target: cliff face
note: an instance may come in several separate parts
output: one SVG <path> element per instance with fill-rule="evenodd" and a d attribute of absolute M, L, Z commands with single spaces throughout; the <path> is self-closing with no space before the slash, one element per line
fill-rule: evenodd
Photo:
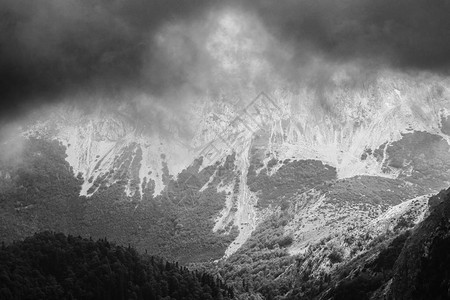
<path fill-rule="evenodd" d="M 395 264 L 394 275 L 390 286 L 388 295 L 390 299 L 445 299 L 449 297 L 450 279 L 448 272 L 450 264 L 450 190 L 446 190 L 431 198 L 430 201 L 433 205 L 429 217 L 424 220 L 417 228 L 406 242 L 400 255 Z"/>
<path fill-rule="evenodd" d="M 102 107 L 88 114 L 62 107 L 56 109 L 49 119 L 41 123 L 40 130 L 51 125 L 54 137 L 63 140 L 68 147 L 68 160 L 77 172 L 82 172 L 85 179 L 95 178 L 110 168 L 115 156 L 120 154 L 129 143 L 138 143 L 143 153 L 140 163 L 141 180 L 152 170 L 151 179 L 158 182 L 156 186 L 163 184 L 161 179 L 157 180 L 156 175 L 161 175 L 162 162 L 167 161 L 170 173 L 176 175 L 199 155 L 209 158 L 209 163 L 214 163 L 216 159 L 223 159 L 224 153 L 234 151 L 245 156 L 250 140 L 259 134 L 263 150 L 280 160 L 288 159 L 318 159 L 336 168 L 340 178 L 362 175 L 396 176 L 395 170 L 382 169 L 386 158 L 382 155 L 391 142 L 402 139 L 402 134 L 414 131 L 424 131 L 438 135 L 448 141 L 446 122 L 450 107 L 449 94 L 450 83 L 430 78 L 407 77 L 388 73 L 357 87 L 352 87 L 342 79 L 336 79 L 336 86 L 324 92 L 326 100 L 321 101 L 316 91 L 305 89 L 296 94 L 278 91 L 269 95 L 263 93 L 256 97 L 252 95 L 194 102 L 182 113 L 186 119 L 180 123 L 177 115 L 154 119 L 156 114 L 168 114 L 162 110 L 147 115 L 136 112 L 139 108 L 124 105 L 114 109 Z M 160 154 L 165 154 L 165 159 L 160 159 Z"/>
<path fill-rule="evenodd" d="M 9 242 L 41 230 L 56 230 L 99 238 L 104 237 L 185 263 L 216 261 L 211 268 L 227 278 L 240 292 L 269 297 L 285 295 L 287 299 L 322 297 L 344 299 L 348 292 L 358 290 L 357 299 L 391 296 L 397 300 L 412 285 L 418 286 L 417 293 L 422 293 L 424 278 L 434 276 L 427 270 L 440 269 L 441 250 L 446 248 L 445 224 L 434 234 L 435 223 L 422 222 L 429 214 L 427 200 L 429 196 L 450 185 L 450 146 L 449 141 L 450 83 L 436 78 L 418 77 L 386 73 L 360 84 L 352 85 L 342 77 L 335 77 L 335 86 L 321 91 L 304 89 L 295 94 L 284 91 L 189 101 L 176 109 L 145 98 L 123 103 L 93 105 L 89 111 L 62 105 L 50 108 L 23 130 L 22 156 L 16 162 L 0 157 L 0 193 L 2 240 Z M 404 233 L 418 225 L 420 235 Z M 2 149 L 20 149 L 4 143 Z M 437 197 L 429 203 L 440 202 Z"/>
<path fill-rule="evenodd" d="M 314 283 L 322 285 L 322 292 L 310 295 L 311 298 L 326 299 L 447 299 L 449 295 L 449 280 L 448 269 L 450 265 L 449 255 L 450 245 L 449 233 L 450 229 L 449 221 L 450 213 L 450 188 L 430 197 L 422 197 L 405 202 L 392 208 L 375 220 L 372 229 L 379 230 L 386 224 L 395 225 L 377 238 L 375 242 L 371 242 L 361 254 L 346 261 L 329 273 L 326 283 L 317 279 Z M 369 226 L 364 229 L 366 233 L 372 233 Z"/>
<path fill-rule="evenodd" d="M 447 118 L 450 112 L 450 82 L 433 77 L 400 75 L 387 71 L 371 79 L 355 85 L 344 74 L 336 75 L 330 88 L 319 91 L 305 88 L 294 94 L 281 89 L 269 94 L 264 93 L 235 96 L 225 95 L 219 99 L 191 101 L 178 110 L 171 110 L 160 104 L 150 105 L 147 98 L 116 106 L 100 105 L 88 113 L 64 105 L 51 109 L 47 116 L 28 128 L 26 134 L 35 137 L 45 137 L 61 141 L 66 148 L 67 161 L 83 180 L 80 194 L 88 197 L 117 183 L 123 185 L 127 198 L 141 199 L 146 192 L 150 196 L 161 195 L 169 181 L 194 164 L 196 158 L 203 157 L 201 170 L 218 162 L 223 163 L 228 155 L 235 153 L 236 175 L 236 190 L 227 199 L 222 212 L 216 219 L 214 230 L 225 230 L 230 223 L 238 226 L 240 234 L 230 254 L 240 247 L 269 212 L 276 208 L 277 199 L 268 209 L 264 198 L 268 196 L 255 185 L 255 180 L 262 180 L 261 171 L 271 178 L 282 170 L 292 168 L 292 162 L 320 161 L 336 174 L 325 178 L 321 182 L 339 180 L 332 188 L 319 187 L 313 199 L 321 199 L 315 209 L 341 198 L 345 182 L 357 182 L 372 187 L 383 178 L 390 183 L 383 183 L 388 191 L 405 183 L 411 186 L 411 191 L 389 205 L 438 190 L 448 185 L 449 140 Z M 217 190 L 231 192 L 235 186 L 220 185 Z M 383 211 L 376 204 L 373 209 L 374 217 Z M 212 182 L 217 174 L 209 174 L 210 180 L 203 190 Z M 373 191 L 364 196 L 369 198 L 380 192 Z M 299 231 L 294 223 L 290 223 L 290 230 Z M 300 188 L 296 194 L 306 191 Z M 361 189 L 355 188 L 355 196 Z"/>

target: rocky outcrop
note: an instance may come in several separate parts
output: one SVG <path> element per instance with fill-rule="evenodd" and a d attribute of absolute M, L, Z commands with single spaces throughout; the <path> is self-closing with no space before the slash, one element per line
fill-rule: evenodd
<path fill-rule="evenodd" d="M 407 241 L 395 265 L 394 274 L 388 295 L 388 299 L 448 299 L 450 296 L 450 276 L 448 272 L 450 268 L 450 189 L 438 194 L 429 200 L 432 205 L 430 215 L 418 227 Z"/>

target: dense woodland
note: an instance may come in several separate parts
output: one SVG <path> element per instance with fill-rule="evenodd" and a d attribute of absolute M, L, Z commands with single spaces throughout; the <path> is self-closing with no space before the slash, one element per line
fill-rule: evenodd
<path fill-rule="evenodd" d="M 116 242 L 120 245 L 132 245 L 141 253 L 147 252 L 184 264 L 203 262 L 192 266 L 203 273 L 190 273 L 185 269 L 155 258 L 149 264 L 156 264 L 153 270 L 165 270 L 166 265 L 183 274 L 190 274 L 198 279 L 199 274 L 210 272 L 231 286 L 232 290 L 217 282 L 220 292 L 217 297 L 231 297 L 233 291 L 239 299 L 250 299 L 259 296 L 269 299 L 315 298 L 328 291 L 330 297 L 340 299 L 349 293 L 361 300 L 373 295 L 396 273 L 403 249 L 410 235 L 403 232 L 411 227 L 409 223 L 388 235 L 378 237 L 362 236 L 351 237 L 342 245 L 335 245 L 328 238 L 311 247 L 304 255 L 291 256 L 287 250 L 295 238 L 284 230 L 293 217 L 291 197 L 311 188 L 328 195 L 328 201 L 337 205 L 348 203 L 364 208 L 379 207 L 383 209 L 444 186 L 447 167 L 448 147 L 441 139 L 426 133 L 413 133 L 384 148 L 367 151 L 365 159 L 382 159 L 385 152 L 390 158 L 384 160 L 384 169 L 400 171 L 399 179 L 393 179 L 371 176 L 360 176 L 337 180 L 335 169 L 316 160 L 286 161 L 270 160 L 264 165 L 262 156 L 253 153 L 247 179 L 250 190 L 258 195 L 258 208 L 271 210 L 246 243 L 227 260 L 212 262 L 222 257 L 226 248 L 235 238 L 238 228 L 213 233 L 214 219 L 222 209 L 228 193 L 216 191 L 219 184 L 234 185 L 235 192 L 239 190 L 239 171 L 236 167 L 234 155 L 228 156 L 225 161 L 200 170 L 201 158 L 175 178 L 167 172 L 164 176 L 166 187 L 161 195 L 154 197 L 151 182 L 144 187 L 145 193 L 141 200 L 139 192 L 132 197 L 125 196 L 124 187 L 130 177 L 132 189 L 136 189 L 136 161 L 125 155 L 120 161 L 121 167 L 101 178 L 112 178 L 115 183 L 108 186 L 100 179 L 93 186 L 98 191 L 88 198 L 79 196 L 82 178 L 73 174 L 73 170 L 65 160 L 65 147 L 56 141 L 30 138 L 24 142 L 24 151 L 20 161 L 0 161 L 0 237 L 6 244 L 2 248 L 2 257 L 27 252 L 17 250 L 21 243 L 10 243 L 43 230 L 57 230 L 73 236 L 46 233 L 37 236 L 37 240 L 46 238 L 57 241 L 56 249 L 77 240 L 83 245 L 93 243 L 113 253 L 118 248 L 147 262 L 148 258 L 141 256 L 131 250 L 110 244 L 106 239 Z M 43 293 L 41 286 L 49 291 L 48 298 L 113 297 L 117 295 L 135 298 L 144 297 L 149 290 L 143 287 L 130 275 L 126 284 L 114 276 L 104 281 L 122 289 L 119 293 L 90 295 L 88 291 L 96 281 L 80 277 L 77 289 L 65 295 L 65 280 L 60 284 L 56 275 L 37 274 L 30 269 L 38 265 L 28 268 L 9 269 L 1 274 L 1 282 L 10 282 L 2 290 L 2 299 L 21 291 Z M 425 261 L 418 280 L 436 278 L 436 284 L 429 286 L 441 293 L 439 278 L 445 275 L 446 258 L 448 224 L 442 223 L 439 238 L 430 241 L 433 260 Z M 112 266 L 110 257 L 100 258 L 103 250 L 98 250 L 94 275 L 101 270 L 104 277 L 116 271 Z M 146 271 L 146 279 L 165 282 L 159 289 L 164 297 L 178 297 L 169 293 L 170 277 L 150 278 Z M 324 261 L 330 265 L 331 274 L 314 272 Z M 344 257 L 343 246 L 351 250 L 350 255 L 361 254 L 355 258 Z M 72 257 L 61 255 L 50 249 L 52 259 Z M 73 237 L 79 235 L 102 240 L 95 242 Z M 204 283 L 202 274 L 199 283 L 203 292 Z M 90 256 L 83 256 L 86 263 L 90 266 Z M 30 283 L 20 279 L 31 275 Z M 17 258 L 19 262 L 27 260 L 25 256 Z M 366 272 L 354 271 L 363 266 Z M 367 259 L 376 257 L 375 261 L 367 263 Z M 14 284 L 24 285 L 18 291 Z M 22 244 L 34 243 L 32 238 Z M 139 151 L 136 147 L 130 147 L 130 151 Z M 438 275 L 432 275 L 432 270 L 437 270 Z M 119 275 L 124 270 L 118 267 Z"/>
<path fill-rule="evenodd" d="M 237 234 L 237 228 L 232 228 L 228 234 L 212 232 L 215 216 L 222 210 L 226 194 L 217 192 L 216 185 L 222 181 L 227 182 L 234 178 L 234 156 L 229 156 L 223 165 L 216 164 L 198 172 L 201 159 L 185 170 L 175 179 L 166 173 L 167 186 L 160 196 L 153 197 L 150 184 L 141 200 L 139 192 L 132 197 L 127 197 L 124 191 L 128 176 L 134 178 L 136 171 L 136 162 L 125 155 L 121 160 L 121 168 L 104 176 L 113 178 L 116 182 L 108 186 L 103 182 L 98 183 L 98 190 L 90 197 L 79 196 L 82 182 L 81 176 L 74 176 L 72 168 L 66 161 L 65 147 L 56 141 L 32 138 L 24 140 L 21 160 L 12 162 L 7 160 L 0 160 L 0 240 L 8 243 L 44 230 L 56 230 L 66 233 L 97 238 L 106 237 L 123 245 L 132 244 L 140 251 L 147 250 L 153 254 L 184 263 L 195 261 L 205 261 L 222 257 L 227 246 Z M 198 192 L 208 181 L 212 174 L 216 174 L 215 179 L 203 192 Z"/>
<path fill-rule="evenodd" d="M 233 289 L 227 286 L 220 280 L 202 272 L 191 271 L 174 263 L 169 262 L 157 257 L 139 254 L 134 248 L 118 246 L 104 239 L 96 241 L 59 233 L 44 232 L 7 246 L 3 245 L 0 251 L 0 299 L 174 299 L 230 299 L 234 297 Z"/>
<path fill-rule="evenodd" d="M 251 191 L 258 194 L 258 208 L 262 209 L 272 205 L 277 205 L 284 199 L 288 199 L 294 195 L 312 188 L 320 184 L 331 181 L 336 179 L 336 169 L 330 166 L 324 164 L 320 161 L 314 160 L 300 160 L 277 162 L 272 159 L 268 163 L 266 168 L 259 159 L 257 155 L 253 155 L 251 161 L 247 177 L 247 183 Z M 275 174 L 268 174 L 276 164 L 282 164 Z"/>

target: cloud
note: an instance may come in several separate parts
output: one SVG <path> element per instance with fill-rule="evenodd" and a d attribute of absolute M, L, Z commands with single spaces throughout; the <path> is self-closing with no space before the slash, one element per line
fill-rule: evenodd
<path fill-rule="evenodd" d="M 152 55 L 153 48 L 152 37 L 162 24 L 179 20 L 193 18 L 214 1 L 183 1 L 167 0 L 145 1 L 135 0 L 127 1 L 41 0 L 5 0 L 0 3 L 0 97 L 2 103 L 2 117 L 22 110 L 31 105 L 62 98 L 66 95 L 79 92 L 99 92 L 114 95 L 125 89 L 141 89 L 153 83 L 143 82 L 142 67 L 146 58 Z"/>
<path fill-rule="evenodd" d="M 0 78 L 1 120 L 5 121 L 41 104 L 68 99 L 98 98 L 122 101 L 133 95 L 147 94 L 157 101 L 164 101 L 173 106 L 182 99 L 199 96 L 216 96 L 221 93 L 264 88 L 280 85 L 294 86 L 303 83 L 316 90 L 320 105 L 327 108 L 326 89 L 333 88 L 333 74 L 343 67 L 351 69 L 349 85 L 381 67 L 395 68 L 402 71 L 421 70 L 448 74 L 450 65 L 450 2 L 443 0 L 428 1 L 422 0 L 341 0 L 282 0 L 215 1 L 209 0 L 91 0 L 3 0 L 0 4 Z"/>
<path fill-rule="evenodd" d="M 308 51 L 319 52 L 331 60 L 336 61 L 360 59 L 376 60 L 381 63 L 385 63 L 397 68 L 408 69 L 421 69 L 437 71 L 447 71 L 450 64 L 450 2 L 445 0 L 430 1 L 422 0 L 401 0 L 397 1 L 381 0 L 376 1 L 366 0 L 345 0 L 341 1 L 325 0 L 294 0 L 278 1 L 262 0 L 260 1 L 250 1 L 245 5 L 247 9 L 256 10 L 260 17 L 274 35 L 280 36 L 282 40 L 293 45 L 299 50 L 296 56 L 298 60 L 306 58 L 302 54 Z"/>

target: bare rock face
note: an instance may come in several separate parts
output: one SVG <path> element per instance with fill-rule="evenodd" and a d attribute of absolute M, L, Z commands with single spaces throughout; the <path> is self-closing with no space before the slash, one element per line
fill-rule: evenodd
<path fill-rule="evenodd" d="M 393 278 L 388 293 L 389 299 L 447 299 L 450 295 L 449 290 L 450 286 L 449 282 L 450 278 L 447 271 L 450 267 L 449 255 L 450 251 L 450 190 L 446 190 L 431 198 L 432 203 L 437 197 L 441 201 L 433 206 L 429 217 L 422 222 L 407 241 L 395 265 Z"/>
<path fill-rule="evenodd" d="M 175 107 L 143 97 L 113 105 L 100 102 L 87 111 L 61 104 L 50 108 L 22 131 L 24 139 L 14 147 L 8 143 L 0 145 L 6 154 L 0 155 L 0 224 L 2 239 L 9 242 L 41 230 L 54 230 L 112 240 L 186 263 L 208 262 L 210 270 L 226 278 L 243 295 L 260 299 L 278 297 L 282 299 L 347 299 L 350 292 L 355 299 L 418 298 L 431 289 L 443 296 L 446 262 L 447 192 L 428 199 L 433 194 L 450 185 L 450 138 L 447 125 L 450 114 L 450 82 L 437 78 L 402 75 L 381 71 L 378 77 L 356 85 L 341 77 L 333 79 L 334 85 L 320 92 L 304 88 L 292 93 L 281 90 L 190 100 Z M 428 287 L 425 278 L 433 278 Z M 430 270 L 438 270 L 438 278 Z"/>
<path fill-rule="evenodd" d="M 318 101 L 316 93 L 306 88 L 295 94 L 280 90 L 272 93 L 249 94 L 238 97 L 225 97 L 215 100 L 200 100 L 184 105 L 181 113 L 156 105 L 145 104 L 146 99 L 114 107 L 101 105 L 92 111 L 87 112 L 62 106 L 52 110 L 48 116 L 30 129 L 31 134 L 45 135 L 61 140 L 67 147 L 68 160 L 76 172 L 81 172 L 85 180 L 94 179 L 111 169 L 114 161 L 132 143 L 136 143 L 143 153 L 140 159 L 140 182 L 145 177 L 155 181 L 157 195 L 162 189 L 161 175 L 162 161 L 166 161 L 171 174 L 176 175 L 200 156 L 208 158 L 207 164 L 212 164 L 234 151 L 247 157 L 250 143 L 254 150 L 259 149 L 263 164 L 272 159 L 283 161 L 287 159 L 317 159 L 337 169 L 338 178 L 347 178 L 358 175 L 374 175 L 394 178 L 401 172 L 411 171 L 411 161 L 422 153 L 393 153 L 394 142 L 404 139 L 410 152 L 414 146 L 443 141 L 444 147 L 449 138 L 446 132 L 446 122 L 450 107 L 449 94 L 450 83 L 437 81 L 433 78 L 419 78 L 387 72 L 357 88 L 351 86 L 344 80 L 337 80 L 335 86 L 326 91 L 326 103 Z M 413 131 L 425 132 L 421 138 L 410 138 Z M 86 184 L 83 194 L 93 185 Z M 426 133 L 434 135 L 434 140 L 426 137 Z M 160 159 L 162 153 L 165 158 Z"/>
<path fill-rule="evenodd" d="M 356 87 L 343 77 L 336 77 L 334 86 L 324 91 L 319 98 L 315 91 L 305 88 L 294 94 L 281 89 L 270 93 L 251 93 L 205 100 L 193 100 L 178 109 L 169 108 L 145 98 L 117 106 L 100 105 L 89 112 L 62 106 L 51 109 L 46 116 L 27 129 L 27 136 L 56 139 L 66 147 L 66 160 L 73 169 L 74 174 L 83 180 L 80 195 L 90 197 L 119 183 L 129 199 L 143 199 L 144 194 L 151 197 L 161 196 L 167 188 L 169 182 L 195 163 L 195 159 L 202 158 L 201 170 L 218 163 L 223 164 L 228 156 L 235 153 L 236 180 L 229 184 L 221 183 L 216 190 L 229 194 L 219 215 L 215 217 L 214 231 L 228 231 L 233 225 L 239 229 L 239 236 L 227 253 L 231 255 L 247 240 L 258 225 L 282 203 L 281 199 L 297 202 L 295 210 L 303 210 L 305 204 L 302 199 L 310 198 L 315 212 L 309 221 L 298 217 L 286 227 L 295 235 L 291 253 L 298 253 L 308 242 L 307 236 L 317 238 L 330 233 L 329 210 L 360 211 L 351 216 L 355 220 L 375 218 L 390 206 L 415 197 L 437 191 L 449 184 L 449 137 L 447 133 L 447 118 L 450 113 L 450 83 L 437 78 L 402 75 L 391 72 L 380 72 L 379 76 Z M 324 175 L 317 180 L 298 180 L 307 164 L 311 172 Z M 214 182 L 215 172 L 202 191 Z M 307 192 L 318 196 L 301 195 Z M 323 213 L 328 216 L 324 219 L 319 215 Z M 306 222 L 310 225 L 299 228 Z"/>
<path fill-rule="evenodd" d="M 374 223 L 379 229 L 384 224 L 394 225 L 390 233 L 386 232 L 370 243 L 366 250 L 344 262 L 329 273 L 327 283 L 316 279 L 315 283 L 325 285 L 321 292 L 309 294 L 310 298 L 327 299 L 447 299 L 449 295 L 449 278 L 448 274 L 450 242 L 449 234 L 450 230 L 449 222 L 450 210 L 450 188 L 430 197 L 420 197 L 393 207 L 376 219 Z M 370 232 L 370 228 L 366 228 L 366 233 Z"/>

